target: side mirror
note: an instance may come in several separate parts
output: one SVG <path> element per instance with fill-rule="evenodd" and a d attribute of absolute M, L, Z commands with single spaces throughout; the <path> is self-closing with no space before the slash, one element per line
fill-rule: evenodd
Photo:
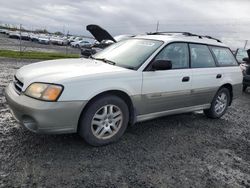
<path fill-rule="evenodd" d="M 249 62 L 249 58 L 246 58 L 246 57 L 242 59 L 244 62 Z"/>
<path fill-rule="evenodd" d="M 152 70 L 167 70 L 172 69 L 172 64 L 170 60 L 157 60 L 153 62 L 152 65 Z"/>

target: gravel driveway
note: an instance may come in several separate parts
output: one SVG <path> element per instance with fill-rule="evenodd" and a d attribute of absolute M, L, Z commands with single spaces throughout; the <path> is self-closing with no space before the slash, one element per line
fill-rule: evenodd
<path fill-rule="evenodd" d="M 240 98 L 234 101 L 227 114 L 220 120 L 207 119 L 202 113 L 192 113 L 166 117 L 138 124 L 129 128 L 118 143 L 98 148 L 87 145 L 77 134 L 59 135 L 37 135 L 28 131 L 15 122 L 10 113 L 3 94 L 3 89 L 11 79 L 16 69 L 33 61 L 19 62 L 15 60 L 1 58 L 0 63 L 0 187 L 205 187 L 209 188 L 214 187 L 250 187 L 250 92 L 245 94 Z"/>

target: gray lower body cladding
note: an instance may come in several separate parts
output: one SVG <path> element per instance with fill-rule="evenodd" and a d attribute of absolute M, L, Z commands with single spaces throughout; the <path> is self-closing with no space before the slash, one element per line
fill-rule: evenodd
<path fill-rule="evenodd" d="M 215 95 L 219 88 L 218 86 L 213 88 L 207 88 L 187 90 L 186 91 L 172 92 L 158 93 L 141 95 L 131 96 L 136 112 L 136 117 L 137 115 L 136 122 L 143 121 L 167 115 L 176 114 L 194 111 L 206 109 L 210 108 L 210 105 Z M 242 92 L 242 84 L 236 84 L 232 86 L 232 90 L 233 98 L 236 98 L 240 96 Z"/>

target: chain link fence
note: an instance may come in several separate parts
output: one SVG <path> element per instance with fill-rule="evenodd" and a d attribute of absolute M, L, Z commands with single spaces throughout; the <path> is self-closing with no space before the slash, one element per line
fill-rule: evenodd
<path fill-rule="evenodd" d="M 8 28 L 2 28 L 0 34 L 0 49 L 3 50 L 9 50 L 18 51 L 21 53 L 29 51 L 42 52 L 52 52 L 56 53 L 73 54 L 80 54 L 80 49 L 78 48 L 74 48 L 70 46 L 69 40 L 71 36 L 68 34 L 58 33 L 60 34 L 56 34 L 48 33 L 45 29 L 43 32 L 39 32 L 39 30 L 33 30 L 35 31 L 23 29 L 27 27 L 20 25 L 18 26 L 20 27 L 6 29 Z"/>

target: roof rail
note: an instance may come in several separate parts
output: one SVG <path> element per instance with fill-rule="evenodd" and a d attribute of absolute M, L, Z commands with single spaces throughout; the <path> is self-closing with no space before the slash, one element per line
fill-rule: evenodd
<path fill-rule="evenodd" d="M 209 39 L 211 39 L 216 40 L 216 41 L 221 43 L 221 40 L 214 38 L 210 36 L 203 36 Z"/>
<path fill-rule="evenodd" d="M 189 32 L 185 32 L 173 31 L 164 31 L 162 32 L 150 32 L 146 34 L 151 35 L 158 35 L 163 34 L 161 35 L 166 34 L 175 34 L 173 33 L 180 34 L 189 34 Z"/>
<path fill-rule="evenodd" d="M 221 43 L 221 40 L 214 38 L 210 36 L 204 35 L 206 36 L 201 35 L 193 34 L 195 33 L 185 32 L 181 32 L 177 31 L 179 32 L 173 31 L 167 31 L 163 32 L 151 32 L 146 34 L 151 35 L 161 35 L 168 34 L 172 34 L 176 33 L 177 34 L 181 34 L 185 36 L 196 36 L 201 39 L 203 38 L 207 38 L 212 40 L 216 40 L 216 41 Z"/>

